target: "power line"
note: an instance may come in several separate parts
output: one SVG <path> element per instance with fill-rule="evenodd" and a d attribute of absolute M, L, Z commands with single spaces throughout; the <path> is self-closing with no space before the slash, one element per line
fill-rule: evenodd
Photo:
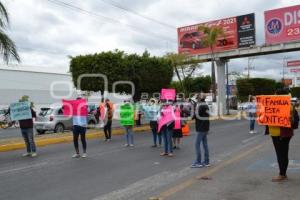
<path fill-rule="evenodd" d="M 137 11 L 131 9 L 123 6 L 112 0 L 111 1 L 101 0 L 103 3 L 108 4 L 114 7 L 127 12 L 133 14 L 137 16 L 145 19 L 156 23 L 171 29 L 173 30 L 177 28 L 176 27 L 172 25 L 168 24 L 158 20 L 142 14 L 137 12 Z"/>
<path fill-rule="evenodd" d="M 170 41 L 170 38 L 166 38 L 158 35 L 155 33 L 144 30 L 145 31 L 140 31 L 141 29 L 142 28 L 131 25 L 123 23 L 121 21 L 108 17 L 104 16 L 94 12 L 87 10 L 81 8 L 70 4 L 63 1 L 57 0 L 46 0 L 53 4 L 55 4 L 68 9 L 82 13 L 93 17 L 98 18 L 96 19 L 103 18 L 101 19 L 110 23 L 116 24 L 120 24 L 128 27 L 132 29 L 133 31 L 141 33 L 147 35 L 165 40 Z M 175 38 L 171 38 L 171 39 L 176 40 Z M 149 33 L 146 33 L 147 32 Z"/>

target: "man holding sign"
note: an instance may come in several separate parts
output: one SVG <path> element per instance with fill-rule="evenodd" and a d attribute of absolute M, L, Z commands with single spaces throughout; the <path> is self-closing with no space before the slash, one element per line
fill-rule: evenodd
<path fill-rule="evenodd" d="M 34 139 L 33 128 L 33 118 L 36 118 L 36 112 L 32 109 L 29 101 L 23 101 L 21 100 L 18 102 L 10 104 L 9 111 L 11 120 L 14 121 L 19 121 L 20 126 L 22 135 L 24 139 L 27 151 L 28 152 L 22 155 L 25 157 L 36 157 L 37 155 L 36 151 L 36 147 Z"/>
<path fill-rule="evenodd" d="M 263 125 L 269 126 L 269 133 L 272 139 L 276 153 L 278 164 L 280 170 L 279 175 L 272 179 L 273 182 L 280 182 L 288 179 L 286 173 L 288 167 L 289 161 L 288 155 L 289 151 L 289 146 L 290 140 L 293 135 L 293 131 L 294 123 L 298 123 L 294 117 L 297 112 L 291 104 L 291 98 L 287 90 L 278 90 L 275 95 L 262 95 L 256 97 L 257 105 L 257 117 L 258 124 Z"/>

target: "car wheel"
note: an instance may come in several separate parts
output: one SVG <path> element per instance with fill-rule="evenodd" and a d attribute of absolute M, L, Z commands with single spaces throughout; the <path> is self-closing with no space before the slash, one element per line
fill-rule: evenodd
<path fill-rule="evenodd" d="M 56 125 L 54 131 L 54 133 L 63 133 L 65 128 L 63 124 L 60 123 Z"/>
<path fill-rule="evenodd" d="M 96 122 L 92 120 L 88 122 L 88 128 L 93 129 L 96 127 Z"/>
<path fill-rule="evenodd" d="M 44 130 L 35 130 L 39 133 L 37 134 L 43 135 L 41 134 L 45 134 L 46 131 Z"/>

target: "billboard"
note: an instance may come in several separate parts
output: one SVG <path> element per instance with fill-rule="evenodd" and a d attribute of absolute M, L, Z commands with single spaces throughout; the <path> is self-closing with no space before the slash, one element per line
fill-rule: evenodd
<path fill-rule="evenodd" d="M 300 72 L 300 68 L 293 68 L 289 70 L 291 71 L 289 72 L 294 73 L 299 73 Z"/>
<path fill-rule="evenodd" d="M 288 61 L 287 63 L 287 67 L 300 67 L 300 60 L 295 60 L 291 61 Z"/>
<path fill-rule="evenodd" d="M 201 54 L 205 54 L 210 53 L 211 49 L 204 44 L 203 39 L 205 36 L 202 32 L 198 31 L 198 27 L 201 26 L 215 27 L 216 26 L 222 28 L 224 32 L 224 36 L 222 36 L 217 39 L 217 43 L 213 46 L 214 52 L 220 52 L 239 48 L 248 47 L 256 44 L 255 31 L 255 17 L 254 12 L 250 14 L 240 16 L 227 18 L 189 26 L 181 27 L 177 29 L 178 35 L 178 52 L 181 53 L 191 55 Z"/>
<path fill-rule="evenodd" d="M 269 44 L 273 44 L 286 42 L 300 40 L 300 5 L 296 5 L 298 6 L 294 6 L 277 9 L 273 10 L 265 11 L 265 35 L 266 43 Z"/>

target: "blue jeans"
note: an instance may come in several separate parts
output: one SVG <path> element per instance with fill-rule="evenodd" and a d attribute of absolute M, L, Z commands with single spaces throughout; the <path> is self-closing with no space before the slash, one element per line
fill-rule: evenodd
<path fill-rule="evenodd" d="M 125 137 L 126 135 L 126 144 L 131 145 L 135 144 L 134 143 L 134 141 L 132 127 L 126 126 L 125 129 L 126 133 Z"/>
<path fill-rule="evenodd" d="M 162 134 L 164 142 L 164 153 L 173 153 L 172 135 L 173 133 L 172 129 L 165 127 L 164 127 L 162 131 Z"/>
<path fill-rule="evenodd" d="M 21 129 L 21 132 L 25 142 L 27 151 L 29 153 L 35 153 L 36 151 L 36 146 L 34 141 L 33 128 L 28 128 L 26 129 Z"/>
<path fill-rule="evenodd" d="M 250 121 L 250 131 L 254 131 L 255 123 L 255 114 L 250 113 L 249 115 Z"/>
<path fill-rule="evenodd" d="M 207 132 L 197 132 L 196 142 L 195 144 L 196 158 L 196 162 L 195 160 L 194 164 L 202 164 L 201 151 L 201 142 L 203 143 L 204 153 L 204 158 L 205 156 L 204 163 L 205 164 L 209 164 L 209 152 L 207 140 Z"/>
<path fill-rule="evenodd" d="M 154 122 L 155 121 L 150 121 L 150 126 L 152 131 L 153 137 L 153 138 L 154 145 L 157 145 L 157 139 L 159 143 L 160 146 L 162 142 L 162 138 L 160 133 L 159 135 L 157 131 L 158 131 L 157 123 L 156 121 Z"/>

